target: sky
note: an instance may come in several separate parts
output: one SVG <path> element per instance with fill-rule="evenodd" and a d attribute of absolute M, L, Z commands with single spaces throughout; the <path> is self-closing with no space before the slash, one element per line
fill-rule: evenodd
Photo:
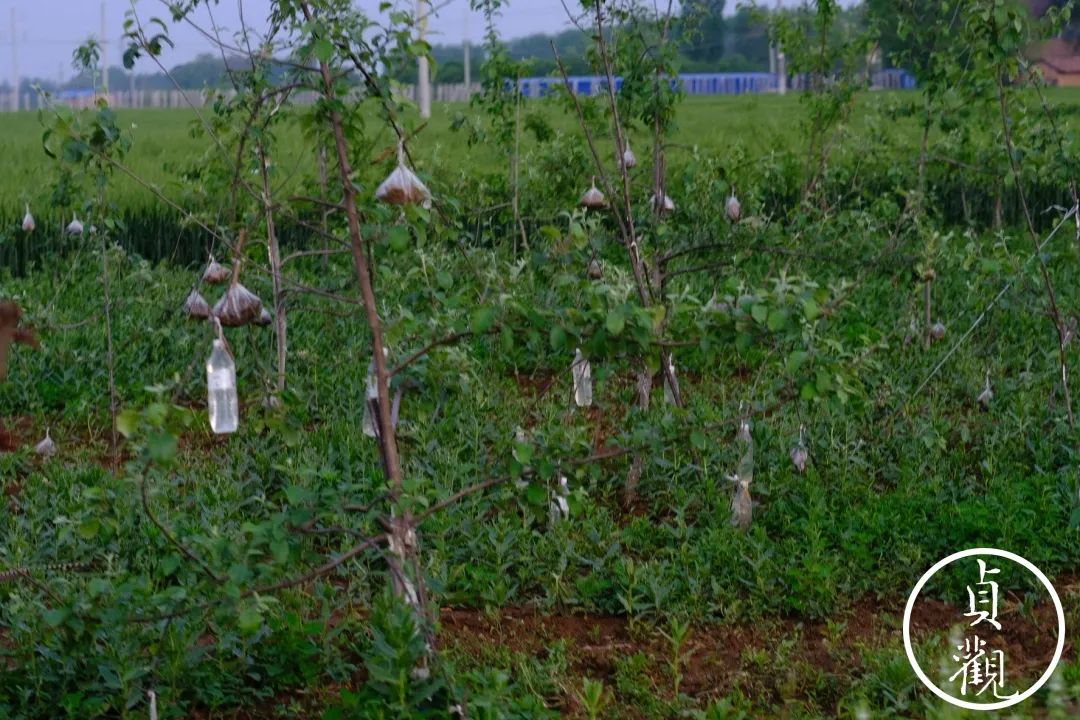
<path fill-rule="evenodd" d="M 18 49 L 17 67 L 21 77 L 67 78 L 75 74 L 70 60 L 74 49 L 92 35 L 99 36 L 101 31 L 101 7 L 105 6 L 109 65 L 119 65 L 123 48 L 119 42 L 126 11 L 134 5 L 141 18 L 156 16 L 169 17 L 163 0 L 0 0 L 0 82 L 12 80 L 15 70 L 12 48 Z M 500 21 L 500 31 L 506 39 L 537 33 L 552 33 L 563 29 L 569 24 L 561 0 L 511 0 Z M 432 20 L 429 40 L 435 44 L 461 42 L 467 31 L 474 41 L 480 38 L 483 29 L 482 16 L 468 11 L 468 0 L 433 0 L 432 5 L 439 8 L 439 15 Z M 257 26 L 267 15 L 272 0 L 219 0 L 213 13 L 218 25 L 235 29 L 239 27 L 238 5 L 242 4 L 247 24 Z M 198 54 L 213 49 L 195 30 L 185 26 L 174 26 L 170 32 L 177 48 L 165 51 L 164 64 L 168 67 L 193 59 Z M 357 6 L 373 15 L 377 13 L 380 0 L 355 0 Z M 17 42 L 12 43 L 11 17 L 14 9 Z M 402 7 L 415 8 L 413 0 L 398 0 Z M 197 17 L 209 25 L 206 10 L 200 10 Z M 144 73 L 155 69 L 148 63 L 140 68 Z M 575 0 L 566 0 L 571 9 L 579 6 Z M 736 6 L 735 0 L 727 2 L 729 12 Z M 787 5 L 796 0 L 784 0 Z"/>

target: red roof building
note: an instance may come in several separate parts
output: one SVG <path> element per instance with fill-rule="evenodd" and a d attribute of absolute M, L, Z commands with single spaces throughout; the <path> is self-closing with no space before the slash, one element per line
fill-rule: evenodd
<path fill-rule="evenodd" d="M 1080 40 L 1060 38 L 1053 38 L 1042 43 L 1031 51 L 1030 55 L 1034 65 L 1040 69 L 1047 83 L 1051 85 L 1069 87 L 1080 86 Z"/>

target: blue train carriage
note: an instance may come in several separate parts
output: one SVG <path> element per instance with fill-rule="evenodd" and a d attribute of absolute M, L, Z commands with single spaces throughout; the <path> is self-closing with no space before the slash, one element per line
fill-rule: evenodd
<path fill-rule="evenodd" d="M 740 73 L 685 73 L 671 79 L 672 86 L 681 85 L 687 95 L 732 95 L 773 93 L 779 90 L 779 75 L 760 71 Z M 912 89 L 917 85 L 914 76 L 904 70 L 891 69 L 875 72 L 872 77 L 872 86 L 876 89 Z M 541 98 L 547 96 L 553 88 L 564 86 L 564 80 L 558 77 L 520 78 L 518 87 L 525 98 Z M 571 76 L 566 78 L 576 94 L 586 96 L 607 93 L 607 81 L 604 76 L 591 76 Z M 804 85 L 796 75 L 788 84 L 789 88 L 798 89 Z M 622 77 L 615 77 L 616 92 L 622 89 Z"/>

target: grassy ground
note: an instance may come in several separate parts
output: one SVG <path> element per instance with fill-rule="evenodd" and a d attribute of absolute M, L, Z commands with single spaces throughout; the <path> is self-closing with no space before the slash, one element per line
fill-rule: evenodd
<path fill-rule="evenodd" d="M 737 146 L 746 148 L 749 155 L 758 156 L 789 145 L 798 132 L 803 109 L 797 96 L 689 97 L 681 113 L 673 143 L 685 149 L 697 146 L 718 151 Z M 126 163 L 141 179 L 167 189 L 179 168 L 204 152 L 203 140 L 192 137 L 191 128 L 200 116 L 190 109 L 118 111 L 121 127 L 130 128 L 134 144 Z M 9 170 L 0 181 L 0 212 L 22 211 L 22 202 L 44 202 L 42 183 L 48 165 L 40 144 L 42 129 L 37 113 L 0 114 L 0 151 Z M 506 161 L 499 158 L 488 143 L 470 147 L 464 141 L 467 133 L 450 128 L 456 116 L 476 114 L 464 103 L 437 104 L 432 117 L 415 144 L 415 152 L 424 169 L 438 168 L 445 171 L 461 165 L 499 167 Z M 304 143 L 296 126 L 287 125 L 281 134 L 287 157 L 280 162 L 313 171 L 315 158 L 303 149 Z M 140 186 L 127 178 L 117 178 L 116 201 L 144 206 L 157 201 Z M 576 122 L 560 112 L 545 110 L 541 112 L 559 132 L 576 134 Z M 867 97 L 866 104 L 873 105 L 903 97 L 891 93 Z M 527 153 L 536 142 L 528 131 L 523 136 L 522 151 Z M 389 148 L 394 141 L 386 132 L 377 136 Z M 647 147 L 647 137 L 638 133 L 641 150 Z M 407 121 L 419 127 L 420 122 L 413 114 Z"/>

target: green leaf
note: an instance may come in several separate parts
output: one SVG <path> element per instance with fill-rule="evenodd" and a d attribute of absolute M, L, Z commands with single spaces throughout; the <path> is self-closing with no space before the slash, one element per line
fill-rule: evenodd
<path fill-rule="evenodd" d="M 441 270 L 436 273 L 436 280 L 441 289 L 448 290 L 453 287 L 454 283 L 453 276 L 448 272 L 444 270 Z"/>
<path fill-rule="evenodd" d="M 407 226 L 397 225 L 392 227 L 387 231 L 386 236 L 390 248 L 395 252 L 402 252 L 407 249 L 411 240 L 411 235 Z"/>
<path fill-rule="evenodd" d="M 560 326 L 556 325 L 551 328 L 549 336 L 550 344 L 553 351 L 560 351 L 564 349 L 566 345 L 567 336 L 565 330 Z"/>
<path fill-rule="evenodd" d="M 160 432 L 152 435 L 148 440 L 147 447 L 150 457 L 154 462 L 167 463 L 174 459 L 177 452 L 177 439 L 172 435 L 166 432 Z"/>
<path fill-rule="evenodd" d="M 276 562 L 283 564 L 287 562 L 289 557 L 289 547 L 287 542 L 283 540 L 275 540 L 270 543 L 270 552 Z"/>
<path fill-rule="evenodd" d="M 162 574 L 166 577 L 170 576 L 178 570 L 181 564 L 181 558 L 174 553 L 166 556 L 160 561 L 159 568 Z"/>
<path fill-rule="evenodd" d="M 527 443 L 521 442 L 515 442 L 514 445 L 513 455 L 515 459 L 523 465 L 528 465 L 533 456 L 533 446 Z"/>
<path fill-rule="evenodd" d="M 472 330 L 477 335 L 485 334 L 493 327 L 495 319 L 495 309 L 485 306 L 477 309 L 473 311 L 471 320 Z"/>
<path fill-rule="evenodd" d="M 140 418 L 138 412 L 131 408 L 127 408 L 120 413 L 117 417 L 117 429 L 125 438 L 129 438 L 134 434 L 138 427 Z"/>
<path fill-rule="evenodd" d="M 78 529 L 78 532 L 81 538 L 85 540 L 90 540 L 96 537 L 100 530 L 100 522 L 96 519 L 92 518 L 81 523 Z"/>
<path fill-rule="evenodd" d="M 651 314 L 652 324 L 651 326 L 654 332 L 658 332 L 665 319 L 667 314 L 667 308 L 662 305 L 657 305 L 650 309 Z"/>
<path fill-rule="evenodd" d="M 262 626 L 262 617 L 258 608 L 254 606 L 249 606 L 242 611 L 238 617 L 238 627 L 242 633 L 249 635 L 254 634 Z"/>
<path fill-rule="evenodd" d="M 542 505 L 546 503 L 548 494 L 546 488 L 542 485 L 538 483 L 530 483 L 526 492 L 526 498 L 529 503 L 533 505 Z"/>
<path fill-rule="evenodd" d="M 247 566 L 239 563 L 235 563 L 229 568 L 228 575 L 231 581 L 238 584 L 242 584 L 251 578 L 251 572 Z"/>
<path fill-rule="evenodd" d="M 825 370 L 819 370 L 816 374 L 816 387 L 819 393 L 825 394 L 832 390 L 834 386 L 833 379 Z"/>
<path fill-rule="evenodd" d="M 812 321 L 817 319 L 822 314 L 819 305 L 815 300 L 809 298 L 803 301 L 803 312 L 806 319 Z"/>
<path fill-rule="evenodd" d="M 705 434 L 700 431 L 693 431 L 690 436 L 691 445 L 699 450 L 705 450 L 708 444 L 708 440 Z"/>
<path fill-rule="evenodd" d="M 778 332 L 786 326 L 788 318 L 787 311 L 776 309 L 769 313 L 767 321 L 767 327 L 772 332 Z"/>
<path fill-rule="evenodd" d="M 111 581 L 104 578 L 93 578 L 88 585 L 88 590 L 92 597 L 99 597 L 109 592 L 114 587 Z"/>
<path fill-rule="evenodd" d="M 169 412 L 169 406 L 164 403 L 157 402 L 151 404 L 145 409 L 144 416 L 147 421 L 155 427 L 160 427 L 164 424 Z"/>
<path fill-rule="evenodd" d="M 329 62 L 333 56 L 334 48 L 330 41 L 324 39 L 320 39 L 315 41 L 311 47 L 312 55 L 321 62 Z"/>
<path fill-rule="evenodd" d="M 751 311 L 751 315 L 756 322 L 763 325 L 767 320 L 769 314 L 768 309 L 765 305 L 757 304 L 752 307 Z"/>
<path fill-rule="evenodd" d="M 798 350 L 791 353 L 787 360 L 787 372 L 792 373 L 796 373 L 805 363 L 809 356 L 809 354 L 805 351 Z"/>
<path fill-rule="evenodd" d="M 619 307 L 612 310 L 608 313 L 606 320 L 606 328 L 611 335 L 618 336 L 624 329 L 626 320 L 623 308 Z"/>

